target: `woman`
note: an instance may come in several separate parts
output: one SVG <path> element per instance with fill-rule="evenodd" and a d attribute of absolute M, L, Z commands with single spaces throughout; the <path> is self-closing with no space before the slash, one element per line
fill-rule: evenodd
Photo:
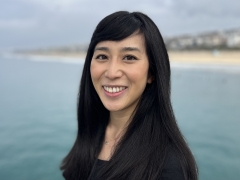
<path fill-rule="evenodd" d="M 162 37 L 157 27 L 151 19 L 142 13 L 136 12 L 131 13 L 121 11 L 112 14 L 106 17 L 99 23 L 94 32 L 88 49 L 80 86 L 78 102 L 78 129 L 77 138 L 73 147 L 62 163 L 63 176 L 68 180 L 76 179 L 109 180 L 135 180 L 175 179 L 197 180 L 197 170 L 195 161 L 178 127 L 172 110 L 170 98 L 170 68 L 168 56 Z"/>

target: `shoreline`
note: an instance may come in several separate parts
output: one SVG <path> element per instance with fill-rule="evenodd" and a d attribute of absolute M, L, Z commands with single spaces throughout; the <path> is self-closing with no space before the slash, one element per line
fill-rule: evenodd
<path fill-rule="evenodd" d="M 240 65 L 240 51 L 168 51 L 169 58 L 171 63 L 175 63 L 190 64 L 205 64 L 205 65 L 209 64 L 214 65 L 214 64 L 219 65 Z M 31 57 L 41 57 L 46 58 L 48 57 L 57 59 L 58 58 L 70 58 L 79 59 L 79 61 L 81 61 L 86 58 L 86 53 L 82 52 L 76 53 L 53 52 L 51 52 L 37 53 L 33 52 L 34 53 L 18 53 L 16 54 Z"/>

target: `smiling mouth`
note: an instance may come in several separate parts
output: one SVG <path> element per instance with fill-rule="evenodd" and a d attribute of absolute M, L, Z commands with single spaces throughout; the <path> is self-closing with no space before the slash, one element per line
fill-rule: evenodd
<path fill-rule="evenodd" d="M 127 87 L 122 86 L 118 86 L 114 87 L 103 86 L 104 90 L 110 93 L 115 93 L 120 92 L 126 89 Z"/>

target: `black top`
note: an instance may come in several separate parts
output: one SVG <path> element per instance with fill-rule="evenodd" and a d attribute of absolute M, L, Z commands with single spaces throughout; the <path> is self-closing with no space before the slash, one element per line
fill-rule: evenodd
<path fill-rule="evenodd" d="M 160 178 L 159 176 L 159 180 L 184 180 L 184 176 L 182 168 L 180 162 L 176 156 L 172 153 L 169 153 L 163 166 L 162 174 Z M 92 180 L 98 180 L 97 174 L 98 172 L 104 164 L 108 163 L 108 161 L 106 161 L 98 159 L 97 162 L 95 170 L 91 179 Z"/>

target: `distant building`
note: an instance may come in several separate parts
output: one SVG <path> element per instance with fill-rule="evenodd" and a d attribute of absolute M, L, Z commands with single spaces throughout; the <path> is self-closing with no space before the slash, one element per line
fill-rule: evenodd
<path fill-rule="evenodd" d="M 236 47 L 240 48 L 240 28 L 239 30 L 235 30 L 227 31 L 225 32 L 225 36 L 227 39 L 227 46 L 231 48 L 232 47 Z"/>
<path fill-rule="evenodd" d="M 236 29 L 238 30 L 225 31 L 221 32 L 215 31 L 217 32 L 210 32 L 204 33 L 197 35 L 191 35 L 193 36 L 187 35 L 170 38 L 165 38 L 165 43 L 168 49 L 174 50 L 191 49 L 223 49 L 240 48 L 240 29 Z"/>

